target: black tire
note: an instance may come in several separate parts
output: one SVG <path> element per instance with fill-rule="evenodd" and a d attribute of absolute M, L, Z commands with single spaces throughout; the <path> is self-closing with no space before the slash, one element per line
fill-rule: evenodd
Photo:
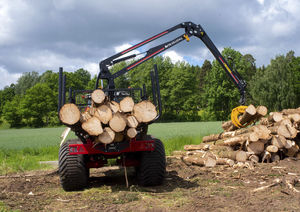
<path fill-rule="evenodd" d="M 74 140 L 69 140 L 62 144 L 59 151 L 59 173 L 60 181 L 62 186 L 65 191 L 73 191 L 82 190 L 87 187 L 88 184 L 89 170 L 86 166 L 85 159 L 84 155 L 70 155 L 69 152 L 69 144 L 74 144 L 83 143 L 78 139 L 72 139 Z"/>
<path fill-rule="evenodd" d="M 141 155 L 139 168 L 138 166 L 136 170 L 138 184 L 142 186 L 155 186 L 160 185 L 163 183 L 165 175 L 166 169 L 166 164 L 165 151 L 163 143 L 158 139 L 154 139 L 155 141 L 155 147 L 154 151 L 150 152 L 142 152 Z"/>

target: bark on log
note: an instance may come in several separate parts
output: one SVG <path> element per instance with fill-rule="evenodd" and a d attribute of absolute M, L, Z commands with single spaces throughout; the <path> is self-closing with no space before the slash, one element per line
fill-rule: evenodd
<path fill-rule="evenodd" d="M 118 103 L 114 101 L 110 101 L 108 104 L 113 113 L 116 113 L 120 111 L 120 107 L 119 103 Z"/>
<path fill-rule="evenodd" d="M 127 131 L 127 136 L 130 138 L 134 138 L 137 134 L 136 128 L 129 128 Z"/>
<path fill-rule="evenodd" d="M 80 121 L 80 117 L 81 117 L 80 111 L 76 105 L 71 103 L 69 103 L 64 105 L 63 106 L 59 112 L 59 118 L 63 124 L 64 123 L 66 125 L 71 126 L 75 124 Z"/>
<path fill-rule="evenodd" d="M 97 89 L 93 91 L 91 97 L 94 103 L 99 104 L 103 103 L 106 97 L 104 92 L 100 89 Z"/>
<path fill-rule="evenodd" d="M 264 143 L 260 141 L 252 143 L 250 143 L 247 147 L 247 151 L 250 152 L 254 153 L 255 154 L 259 154 L 263 152 L 264 150 Z"/>
<path fill-rule="evenodd" d="M 106 105 L 101 105 L 101 106 L 97 108 L 95 113 L 95 117 L 99 118 L 100 121 L 104 124 L 108 124 L 108 123 L 112 118 L 112 112 L 110 108 Z"/>
<path fill-rule="evenodd" d="M 93 136 L 97 136 L 101 134 L 102 132 L 103 134 L 103 129 L 100 121 L 97 117 L 93 117 L 91 118 L 82 124 L 82 129 L 84 129 L 89 135 Z"/>
<path fill-rule="evenodd" d="M 100 143 L 108 144 L 113 142 L 115 137 L 115 132 L 109 127 L 105 127 L 103 133 L 98 136 L 98 141 L 102 142 Z"/>
<path fill-rule="evenodd" d="M 136 116 L 130 115 L 129 114 L 126 118 L 127 122 L 127 126 L 130 127 L 136 128 L 138 125 L 139 124 L 135 117 Z"/>
<path fill-rule="evenodd" d="M 129 112 L 133 111 L 134 103 L 134 101 L 133 101 L 132 97 L 127 97 L 123 98 L 120 102 L 120 110 L 125 113 L 128 112 Z"/>
<path fill-rule="evenodd" d="M 109 124 L 110 128 L 116 132 L 120 132 L 124 131 L 124 130 L 126 126 L 126 120 L 122 114 L 118 112 L 114 114 L 112 118 L 109 122 Z"/>
<path fill-rule="evenodd" d="M 146 100 L 134 105 L 133 112 L 134 115 L 139 123 L 147 123 L 153 120 L 157 115 L 156 107 L 150 101 L 146 101 Z"/>

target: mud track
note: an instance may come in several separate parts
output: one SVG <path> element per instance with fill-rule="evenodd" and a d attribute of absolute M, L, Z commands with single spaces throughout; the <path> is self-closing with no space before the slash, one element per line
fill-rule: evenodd
<path fill-rule="evenodd" d="M 246 168 L 233 169 L 229 167 L 219 166 L 212 168 L 185 165 L 182 161 L 173 158 L 168 158 L 167 175 L 163 186 L 145 188 L 136 185 L 133 170 L 129 170 L 129 188 L 126 187 L 123 169 L 116 167 L 107 167 L 91 171 L 90 185 L 88 189 L 78 192 L 64 192 L 60 186 L 59 179 L 56 171 L 37 171 L 5 176 L 0 176 L 0 211 L 10 210 L 31 211 L 143 211 L 265 211 L 300 211 L 300 181 L 300 161 L 288 159 L 275 164 L 257 164 L 253 171 Z"/>

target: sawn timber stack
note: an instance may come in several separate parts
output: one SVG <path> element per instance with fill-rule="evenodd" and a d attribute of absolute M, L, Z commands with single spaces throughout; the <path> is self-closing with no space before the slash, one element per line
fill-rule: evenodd
<path fill-rule="evenodd" d="M 203 143 L 196 145 L 188 145 L 184 146 L 185 152 L 179 151 L 174 152 L 174 154 L 179 155 L 185 163 L 210 167 L 218 164 L 234 166 L 251 166 L 255 163 L 260 162 L 275 162 L 285 158 L 286 157 L 294 157 L 300 159 L 300 153 L 299 149 L 300 143 L 300 107 L 295 109 L 286 109 L 279 112 L 271 112 L 266 118 L 267 112 L 267 108 L 263 106 L 254 107 L 253 105 L 250 105 L 245 112 L 248 114 L 244 114 L 239 118 L 240 122 L 253 121 L 253 125 L 246 128 L 239 129 L 230 121 L 222 123 L 223 132 L 218 134 L 214 134 L 203 137 Z M 258 124 L 254 125 L 256 121 Z"/>
<path fill-rule="evenodd" d="M 91 95 L 92 104 L 82 113 L 75 104 L 70 103 L 63 105 L 59 112 L 59 117 L 62 123 L 69 127 L 82 130 L 92 137 L 94 143 L 99 143 L 108 144 L 114 142 L 119 142 L 123 140 L 123 138 L 134 138 L 137 134 L 137 129 L 140 124 L 152 122 L 157 115 L 156 107 L 149 101 L 145 100 L 135 104 L 132 97 L 126 97 L 121 100 L 120 103 L 113 101 L 109 101 L 109 99 L 101 89 L 96 89 Z"/>

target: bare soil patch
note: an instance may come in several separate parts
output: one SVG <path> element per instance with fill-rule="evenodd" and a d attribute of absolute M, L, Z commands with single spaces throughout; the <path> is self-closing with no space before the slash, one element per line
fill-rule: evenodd
<path fill-rule="evenodd" d="M 124 170 L 116 167 L 108 167 L 92 170 L 89 188 L 83 191 L 75 192 L 64 192 L 60 186 L 58 174 L 54 171 L 38 171 L 6 176 L 0 176 L 0 209 L 27 211 L 142 211 L 300 211 L 300 191 L 300 181 L 300 160 L 286 159 L 277 163 L 257 164 L 253 170 L 245 168 L 236 168 L 221 166 L 210 168 L 195 166 L 188 166 L 180 160 L 173 158 L 168 158 L 168 162 L 166 179 L 162 186 L 154 187 L 141 187 L 136 184 L 133 169 L 129 169 L 129 188 L 126 187 L 124 174 Z"/>

